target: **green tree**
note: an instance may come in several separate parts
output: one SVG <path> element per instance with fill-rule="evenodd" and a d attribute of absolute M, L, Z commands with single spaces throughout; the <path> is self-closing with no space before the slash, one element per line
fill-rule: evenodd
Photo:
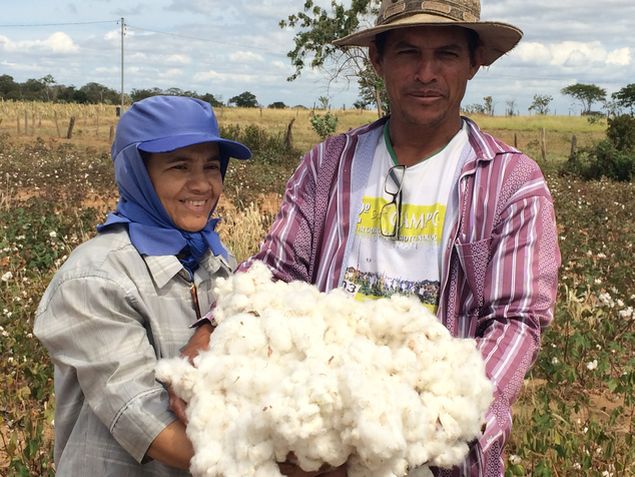
<path fill-rule="evenodd" d="M 131 98 L 133 102 L 139 101 L 146 98 L 153 96 L 159 95 L 163 93 L 161 89 L 155 87 L 151 89 L 132 89 L 130 93 Z"/>
<path fill-rule="evenodd" d="M 246 91 L 238 95 L 233 97 L 228 100 L 229 104 L 234 104 L 238 107 L 243 107 L 254 108 L 258 106 L 258 103 L 255 95 L 248 91 Z"/>
<path fill-rule="evenodd" d="M 214 96 L 214 95 L 210 93 L 206 93 L 198 98 L 209 103 L 212 107 L 216 108 L 217 107 L 222 107 L 223 105 L 222 99 L 219 96 L 218 98 Z"/>
<path fill-rule="evenodd" d="M 46 86 L 41 80 L 37 79 L 29 79 L 21 85 L 22 97 L 28 100 L 42 100 L 46 99 Z"/>
<path fill-rule="evenodd" d="M 78 89 L 85 94 L 86 102 L 93 104 L 117 104 L 120 100 L 120 96 L 118 92 L 99 83 L 94 82 L 90 82 Z"/>
<path fill-rule="evenodd" d="M 493 100 L 492 96 L 487 96 L 483 98 L 484 102 L 484 110 L 485 114 L 492 116 L 494 115 L 494 109 Z"/>
<path fill-rule="evenodd" d="M 606 90 L 594 84 L 586 84 L 576 83 L 578 84 L 570 85 L 562 89 L 561 88 L 561 93 L 572 97 L 580 102 L 582 106 L 582 114 L 585 115 L 591 113 L 592 104 L 599 101 L 604 101 L 606 98 Z"/>
<path fill-rule="evenodd" d="M 283 28 L 294 28 L 298 30 L 294 38 L 294 48 L 287 53 L 295 72 L 287 79 L 291 81 L 298 78 L 305 67 L 317 68 L 328 72 L 331 80 L 340 77 L 357 80 L 360 88 L 360 99 L 364 102 L 376 104 L 379 116 L 383 114 L 386 101 L 381 80 L 377 78 L 369 59 L 366 49 L 357 47 L 341 48 L 332 45 L 333 40 L 343 37 L 355 31 L 363 24 L 369 24 L 378 11 L 380 0 L 352 0 L 349 7 L 337 0 L 331 0 L 330 10 L 320 7 L 312 0 L 305 0 L 303 10 L 289 16 L 278 24 Z"/>
<path fill-rule="evenodd" d="M 618 107 L 629 110 L 632 117 L 634 113 L 635 103 L 635 83 L 631 83 L 611 95 L 612 99 L 617 103 Z"/>
<path fill-rule="evenodd" d="M 287 107 L 284 102 L 278 101 L 269 104 L 268 108 L 275 109 L 286 109 Z"/>
<path fill-rule="evenodd" d="M 18 84 L 14 80 L 12 76 L 4 74 L 0 75 L 0 96 L 4 99 L 13 99 L 12 97 L 18 89 Z"/>
<path fill-rule="evenodd" d="M 549 105 L 553 100 L 553 96 L 549 95 L 534 94 L 532 104 L 528 107 L 529 112 L 533 112 L 539 115 L 544 115 L 548 114 L 549 110 Z"/>
<path fill-rule="evenodd" d="M 51 74 L 49 74 L 39 79 L 41 80 L 38 80 L 45 86 L 46 100 L 46 101 L 50 101 L 51 99 L 51 88 L 56 82 L 54 78 Z"/>

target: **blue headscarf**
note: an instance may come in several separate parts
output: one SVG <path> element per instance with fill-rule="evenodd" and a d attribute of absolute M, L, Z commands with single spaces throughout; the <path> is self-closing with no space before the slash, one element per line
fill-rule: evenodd
<path fill-rule="evenodd" d="M 179 259 L 190 272 L 194 271 L 200 260 L 209 248 L 214 255 L 221 255 L 227 258 L 227 252 L 223 246 L 217 233 L 214 229 L 220 219 L 211 219 L 202 230 L 197 232 L 189 232 L 178 229 L 163 206 L 155 191 L 143 160 L 136 146 L 132 145 L 121 152 L 115 162 L 115 179 L 119 188 L 120 197 L 115 212 L 109 214 L 105 222 L 97 227 L 99 233 L 116 224 L 127 224 L 131 242 L 140 254 L 153 256 L 168 255 L 183 255 Z"/>
<path fill-rule="evenodd" d="M 105 222 L 96 228 L 101 233 L 116 224 L 126 224 L 132 244 L 143 255 L 176 255 L 187 270 L 192 274 L 209 249 L 214 254 L 227 258 L 227 253 L 215 229 L 219 219 L 211 219 L 201 231 L 189 232 L 178 228 L 163 206 L 154 188 L 139 149 L 148 152 L 166 152 L 191 145 L 206 142 L 218 142 L 221 158 L 221 168 L 223 176 L 230 156 L 246 160 L 252 153 L 243 145 L 220 137 L 216 120 L 210 105 L 202 101 L 187 97 L 155 96 L 135 103 L 121 118 L 117 128 L 117 134 L 112 149 L 116 180 L 120 195 L 116 210 L 109 214 Z"/>

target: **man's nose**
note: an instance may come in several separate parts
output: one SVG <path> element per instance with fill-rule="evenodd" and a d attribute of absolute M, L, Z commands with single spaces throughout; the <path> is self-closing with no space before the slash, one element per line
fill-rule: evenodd
<path fill-rule="evenodd" d="M 428 57 L 421 57 L 419 60 L 416 68 L 415 79 L 423 83 L 429 83 L 433 81 L 437 78 L 438 74 L 438 62 L 434 58 Z"/>

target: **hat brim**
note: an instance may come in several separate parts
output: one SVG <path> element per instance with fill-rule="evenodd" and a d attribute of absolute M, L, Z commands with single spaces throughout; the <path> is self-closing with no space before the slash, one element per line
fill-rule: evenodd
<path fill-rule="evenodd" d="M 252 154 L 249 148 L 240 143 L 209 134 L 194 133 L 192 134 L 184 134 L 151 140 L 142 142 L 138 145 L 138 149 L 150 153 L 159 153 L 170 152 L 183 147 L 209 142 L 218 143 L 220 151 L 223 156 L 244 160 L 251 158 Z"/>
<path fill-rule="evenodd" d="M 374 40 L 376 35 L 383 32 L 396 29 L 431 26 L 440 27 L 454 26 L 471 29 L 478 34 L 483 48 L 483 57 L 482 62 L 483 66 L 488 66 L 515 47 L 523 36 L 523 32 L 518 28 L 512 25 L 500 22 L 458 22 L 448 18 L 424 13 L 399 18 L 387 24 L 373 27 L 354 33 L 333 41 L 336 46 L 349 46 L 368 47 Z"/>

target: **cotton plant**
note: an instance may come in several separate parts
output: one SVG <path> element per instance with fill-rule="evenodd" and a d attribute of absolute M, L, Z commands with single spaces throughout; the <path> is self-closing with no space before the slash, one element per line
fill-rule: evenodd
<path fill-rule="evenodd" d="M 247 271 L 218 281 L 214 291 L 218 301 L 214 313 L 218 325 L 212 335 L 209 346 L 194 359 L 194 367 L 181 357 L 159 361 L 156 378 L 171 385 L 176 393 L 187 402 L 187 432 L 195 451 L 190 470 L 194 476 L 254 477 L 281 477 L 277 462 L 284 462 L 292 452 L 304 471 L 318 470 L 323 464 L 338 466 L 348 462 L 348 475 L 355 477 L 431 476 L 428 466 L 450 467 L 463 461 L 468 451 L 468 443 L 479 436 L 486 411 L 492 399 L 492 385 L 486 377 L 483 362 L 474 340 L 453 338 L 448 331 L 416 298 L 397 295 L 377 300 L 357 301 L 338 289 L 324 294 L 308 283 L 273 281 L 269 269 L 258 261 Z"/>

